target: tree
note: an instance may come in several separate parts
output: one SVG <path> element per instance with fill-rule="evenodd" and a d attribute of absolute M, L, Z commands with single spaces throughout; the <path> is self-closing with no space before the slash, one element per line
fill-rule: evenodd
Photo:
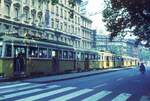
<path fill-rule="evenodd" d="M 150 0 L 105 0 L 106 7 L 103 11 L 103 19 L 105 23 L 106 21 L 106 27 L 109 32 L 111 32 L 111 34 L 110 38 L 112 39 L 117 36 L 120 35 L 121 35 L 124 37 L 127 33 L 131 33 L 138 37 L 137 38 L 136 44 L 139 44 L 140 42 L 144 42 L 143 43 L 146 47 L 150 47 Z"/>

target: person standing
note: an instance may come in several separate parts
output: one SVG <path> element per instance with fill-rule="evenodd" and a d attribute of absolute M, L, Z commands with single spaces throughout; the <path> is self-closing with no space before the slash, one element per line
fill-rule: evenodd
<path fill-rule="evenodd" d="M 141 63 L 140 66 L 140 71 L 143 75 L 145 72 L 145 68 L 144 63 Z"/>
<path fill-rule="evenodd" d="M 25 61 L 22 51 L 19 56 L 20 68 L 21 74 L 24 74 L 25 68 Z"/>

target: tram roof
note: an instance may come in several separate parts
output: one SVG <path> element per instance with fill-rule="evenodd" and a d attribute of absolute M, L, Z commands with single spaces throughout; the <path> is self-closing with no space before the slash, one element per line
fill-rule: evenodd
<path fill-rule="evenodd" d="M 21 44 L 25 44 L 31 46 L 37 45 L 42 46 L 47 46 L 58 47 L 62 48 L 60 47 L 65 48 L 72 48 L 73 50 L 73 46 L 67 44 L 59 41 L 48 40 L 44 39 L 37 40 L 24 38 L 25 37 L 14 37 L 6 35 L 4 35 L 0 37 L 0 40 L 4 42 L 14 43 Z"/>
<path fill-rule="evenodd" d="M 75 48 L 76 51 L 82 52 L 91 53 L 91 54 L 94 53 L 98 53 L 98 51 L 93 49 L 87 49 L 79 48 Z"/>

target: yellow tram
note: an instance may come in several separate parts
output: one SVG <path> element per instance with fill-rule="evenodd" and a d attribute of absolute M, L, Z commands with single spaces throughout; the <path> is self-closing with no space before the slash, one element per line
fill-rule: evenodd
<path fill-rule="evenodd" d="M 48 74 L 59 73 L 63 72 L 67 70 L 73 70 L 75 65 L 74 62 L 75 53 L 73 48 L 71 46 L 64 44 L 66 43 L 50 42 L 40 41 L 29 39 L 31 40 L 27 40 L 23 38 L 12 37 L 8 36 L 2 36 L 1 39 L 0 48 L 1 52 L 0 65 L 0 72 L 1 76 L 8 77 L 12 77 L 17 76 L 20 74 L 30 75 L 39 74 Z M 18 65 L 19 55 L 20 53 L 22 57 L 22 64 L 21 61 Z M 22 67 L 19 66 L 22 65 Z"/>
<path fill-rule="evenodd" d="M 26 39 L 22 37 L 17 37 L 5 35 L 0 36 L 0 75 L 6 78 L 17 77 L 21 75 L 31 76 L 32 75 L 42 75 L 55 74 L 62 73 L 70 71 L 82 71 L 94 69 L 104 69 L 118 67 L 126 67 L 133 66 L 137 65 L 138 61 L 137 58 L 133 58 L 128 56 L 118 56 L 109 52 L 102 52 L 93 50 L 89 50 L 77 49 L 72 46 L 69 45 L 61 42 L 55 41 L 44 40 L 40 40 Z"/>

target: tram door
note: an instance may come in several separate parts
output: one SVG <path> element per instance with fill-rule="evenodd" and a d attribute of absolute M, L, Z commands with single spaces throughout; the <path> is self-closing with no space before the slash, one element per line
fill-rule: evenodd
<path fill-rule="evenodd" d="M 58 50 L 52 50 L 52 69 L 54 74 L 59 73 L 59 65 L 60 51 Z"/>
<path fill-rule="evenodd" d="M 23 74 L 24 75 L 26 68 L 26 48 L 23 46 L 15 46 L 14 49 L 14 75 L 19 75 Z"/>

